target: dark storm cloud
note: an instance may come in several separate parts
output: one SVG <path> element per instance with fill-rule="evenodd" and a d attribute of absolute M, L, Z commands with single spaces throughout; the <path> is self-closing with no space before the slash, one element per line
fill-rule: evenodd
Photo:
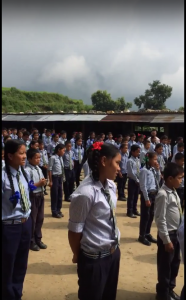
<path fill-rule="evenodd" d="M 65 5 L 62 1 L 37 1 L 32 2 L 20 1 L 11 1 L 5 0 L 3 4 L 3 29 L 2 33 L 3 49 L 3 86 L 13 86 L 26 90 L 44 90 L 66 94 L 73 98 L 83 99 L 86 103 L 90 103 L 90 94 L 99 89 L 108 90 L 114 98 L 124 95 L 127 101 L 132 101 L 135 97 L 144 92 L 150 82 L 157 79 L 173 87 L 173 94 L 166 104 L 171 108 L 177 108 L 183 104 L 183 1 L 131 1 L 126 3 L 122 1 L 94 3 L 68 1 Z"/>

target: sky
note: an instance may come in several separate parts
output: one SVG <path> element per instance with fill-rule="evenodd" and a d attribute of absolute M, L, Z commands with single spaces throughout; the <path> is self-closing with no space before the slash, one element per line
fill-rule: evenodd
<path fill-rule="evenodd" d="M 172 95 L 166 102 L 166 106 L 171 109 L 177 109 L 184 104 L 184 1 L 166 0 L 151 1 L 147 0 L 113 1 L 86 2 L 70 0 L 66 4 L 61 1 L 19 1 L 2 0 L 2 87 L 15 87 L 19 89 L 30 91 L 43 91 L 60 93 L 74 99 L 81 99 L 87 104 L 91 104 L 91 94 L 99 90 L 107 90 L 114 100 L 123 96 L 127 102 L 133 102 L 134 98 L 144 93 L 150 83 L 154 80 L 159 80 L 163 83 L 172 86 L 173 90 Z"/>

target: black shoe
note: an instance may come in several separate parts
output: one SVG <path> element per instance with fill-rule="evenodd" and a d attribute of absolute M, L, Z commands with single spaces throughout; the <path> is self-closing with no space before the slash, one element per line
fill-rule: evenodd
<path fill-rule="evenodd" d="M 49 194 L 45 191 L 44 190 L 44 195 L 48 195 Z"/>
<path fill-rule="evenodd" d="M 31 243 L 30 248 L 30 250 L 35 251 L 39 251 L 40 249 L 37 244 L 33 243 Z"/>
<path fill-rule="evenodd" d="M 62 217 L 64 217 L 64 214 L 62 212 L 58 212 L 58 214 Z"/>
<path fill-rule="evenodd" d="M 171 289 L 170 293 L 169 293 L 171 298 L 175 300 L 180 300 L 180 296 L 179 296 L 172 290 Z"/>
<path fill-rule="evenodd" d="M 124 197 L 118 197 L 118 200 L 121 201 L 126 201 L 126 198 Z"/>
<path fill-rule="evenodd" d="M 173 299 L 170 295 L 164 296 L 159 296 L 157 293 L 156 298 L 156 300 L 173 300 Z"/>
<path fill-rule="evenodd" d="M 132 213 L 127 213 L 127 216 L 131 218 L 137 218 L 137 216 Z"/>
<path fill-rule="evenodd" d="M 61 215 L 57 213 L 52 213 L 52 217 L 55 218 L 61 218 Z"/>
<path fill-rule="evenodd" d="M 47 245 L 45 244 L 41 241 L 37 242 L 38 247 L 41 249 L 47 249 Z"/>
<path fill-rule="evenodd" d="M 153 238 L 151 234 L 146 235 L 145 237 L 148 241 L 152 243 L 156 243 L 157 245 L 157 240 L 154 238 Z"/>
<path fill-rule="evenodd" d="M 149 246 L 151 245 L 151 242 L 146 239 L 145 237 L 139 236 L 138 241 L 144 245 Z"/>
<path fill-rule="evenodd" d="M 136 210 L 133 214 L 136 216 L 140 216 L 141 214 L 137 211 Z"/>

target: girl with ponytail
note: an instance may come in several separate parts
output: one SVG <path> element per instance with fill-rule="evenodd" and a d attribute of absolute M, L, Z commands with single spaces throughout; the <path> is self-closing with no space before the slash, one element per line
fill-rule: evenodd
<path fill-rule="evenodd" d="M 22 295 L 23 285 L 27 267 L 29 249 L 30 245 L 32 224 L 30 216 L 30 207 L 31 205 L 29 195 L 30 190 L 35 187 L 30 180 L 29 175 L 24 169 L 26 154 L 26 147 L 23 141 L 15 140 L 8 140 L 5 145 L 4 152 L 5 166 L 2 171 L 2 298 L 7 300 L 16 299 L 21 299 Z"/>
<path fill-rule="evenodd" d="M 88 154 L 88 163 L 92 173 L 84 179 L 79 186 L 70 197 L 71 203 L 69 211 L 70 215 L 68 227 L 69 231 L 68 235 L 69 239 L 69 243 L 73 253 L 73 263 L 77 263 L 78 267 L 79 287 L 78 298 L 82 300 L 93 299 L 91 300 L 103 299 L 116 300 L 116 295 L 119 270 L 120 258 L 119 241 L 120 235 L 116 220 L 115 212 L 117 200 L 116 193 L 116 187 L 113 181 L 120 170 L 121 155 L 119 151 L 114 145 L 101 142 L 97 142 L 92 145 Z"/>

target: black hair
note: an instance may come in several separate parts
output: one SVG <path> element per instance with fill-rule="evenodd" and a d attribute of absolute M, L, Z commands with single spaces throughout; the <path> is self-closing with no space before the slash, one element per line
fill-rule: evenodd
<path fill-rule="evenodd" d="M 107 135 L 107 136 L 112 135 L 113 135 L 112 132 L 108 132 Z"/>
<path fill-rule="evenodd" d="M 178 176 L 180 174 L 184 173 L 184 171 L 183 167 L 180 166 L 175 163 L 171 162 L 170 162 L 165 166 L 164 173 L 164 180 L 166 181 L 170 176 L 174 178 Z"/>
<path fill-rule="evenodd" d="M 167 135 L 163 135 L 161 138 L 161 140 L 169 139 L 168 138 L 168 136 Z"/>
<path fill-rule="evenodd" d="M 24 131 L 23 134 L 23 136 L 30 136 L 30 133 L 28 131 Z"/>
<path fill-rule="evenodd" d="M 65 143 L 65 147 L 66 146 L 69 144 L 71 144 L 71 141 L 67 140 Z"/>
<path fill-rule="evenodd" d="M 181 148 L 184 147 L 184 143 L 180 142 L 177 144 L 177 148 Z"/>
<path fill-rule="evenodd" d="M 155 157 L 156 155 L 157 157 L 157 153 L 155 152 L 148 152 L 147 154 L 146 152 L 145 159 L 145 165 L 147 169 L 150 169 L 151 167 L 149 164 L 149 160 Z"/>
<path fill-rule="evenodd" d="M 84 150 L 84 155 L 82 160 L 82 164 L 84 164 L 88 158 L 89 154 L 92 150 L 92 147 L 89 147 L 85 152 Z"/>
<path fill-rule="evenodd" d="M 49 129 L 47 129 L 46 132 L 50 132 L 51 134 L 51 130 Z"/>
<path fill-rule="evenodd" d="M 144 140 L 144 145 L 149 144 L 151 142 L 147 139 Z"/>
<path fill-rule="evenodd" d="M 11 129 L 12 131 L 17 130 L 16 128 L 13 128 Z"/>
<path fill-rule="evenodd" d="M 59 144 L 55 147 L 54 151 L 54 154 L 57 154 L 59 149 L 60 150 L 61 150 L 65 148 L 65 145 L 61 144 Z"/>
<path fill-rule="evenodd" d="M 38 141 L 32 140 L 29 145 L 29 149 L 32 147 L 30 146 L 34 146 L 37 142 L 38 144 Z"/>
<path fill-rule="evenodd" d="M 39 150 L 31 148 L 31 150 L 30 148 L 27 152 L 27 158 L 28 160 L 33 158 L 35 155 L 36 154 L 40 153 Z"/>
<path fill-rule="evenodd" d="M 134 152 L 139 149 L 140 149 L 140 146 L 137 144 L 135 144 L 131 146 L 131 149 L 129 155 L 129 159 L 132 155 L 132 152 Z"/>
<path fill-rule="evenodd" d="M 4 142 L 5 143 L 8 138 L 11 139 L 12 139 L 11 136 L 7 135 L 8 136 L 5 136 L 3 140 Z"/>
<path fill-rule="evenodd" d="M 116 137 L 116 139 L 122 138 L 123 137 L 122 134 L 118 134 Z"/>
<path fill-rule="evenodd" d="M 57 136 L 59 136 L 58 132 L 57 134 L 56 132 L 54 135 L 53 133 L 52 139 L 53 139 Z"/>
<path fill-rule="evenodd" d="M 120 149 L 123 149 L 126 145 L 128 147 L 127 143 L 122 143 L 120 147 Z"/>
<path fill-rule="evenodd" d="M 177 153 L 176 153 L 175 157 L 175 161 L 178 160 L 182 160 L 184 158 L 184 154 L 179 152 Z"/>
<path fill-rule="evenodd" d="M 15 194 L 15 190 L 11 173 L 10 169 L 9 164 L 8 154 L 14 154 L 18 151 L 20 147 L 24 145 L 25 146 L 24 142 L 19 140 L 8 140 L 5 145 L 4 150 L 4 155 L 5 167 L 10 184 L 11 189 L 12 191 L 12 195 Z M 28 179 L 25 171 L 23 167 L 24 166 L 21 166 L 21 170 L 25 179 L 27 182 L 28 184 Z"/>
<path fill-rule="evenodd" d="M 176 139 L 176 143 L 179 143 L 180 140 L 183 140 L 183 137 L 179 137 Z"/>
<path fill-rule="evenodd" d="M 156 143 L 155 150 L 160 148 L 163 147 L 161 143 L 158 143 L 157 145 Z"/>
<path fill-rule="evenodd" d="M 78 136 L 75 141 L 75 147 L 77 150 L 77 144 L 76 144 L 78 140 L 82 139 L 81 140 L 83 139 L 79 136 Z M 81 143 L 81 148 L 82 150 L 83 146 Z"/>
<path fill-rule="evenodd" d="M 139 134 L 137 138 L 139 139 L 144 137 L 144 134 Z"/>
<path fill-rule="evenodd" d="M 32 138 L 36 133 L 38 135 L 39 134 L 38 131 L 34 131 L 32 135 Z"/>
<path fill-rule="evenodd" d="M 158 132 L 157 131 L 156 129 L 152 129 L 151 132 L 152 133 L 154 131 Z"/>
<path fill-rule="evenodd" d="M 61 135 L 66 134 L 66 131 L 62 130 L 61 133 Z"/>
<path fill-rule="evenodd" d="M 94 180 L 97 181 L 99 181 L 99 165 L 101 157 L 106 156 L 104 157 L 113 159 L 119 152 L 120 154 L 119 149 L 117 149 L 114 145 L 106 143 L 103 143 L 101 146 L 101 150 L 96 150 L 90 151 L 93 149 L 93 145 L 89 148 L 90 150 L 88 156 L 88 163 L 89 167 L 92 171 L 92 175 Z"/>
<path fill-rule="evenodd" d="M 7 131 L 7 128 L 3 127 L 2 130 L 3 131 Z"/>
<path fill-rule="evenodd" d="M 136 136 L 136 134 L 135 133 L 131 133 L 130 136 L 130 138 Z"/>
<path fill-rule="evenodd" d="M 100 137 L 104 137 L 102 136 L 106 134 L 104 133 L 100 133 Z"/>
<path fill-rule="evenodd" d="M 39 145 L 44 144 L 43 140 L 39 139 L 37 140 L 39 141 L 37 141 Z"/>

